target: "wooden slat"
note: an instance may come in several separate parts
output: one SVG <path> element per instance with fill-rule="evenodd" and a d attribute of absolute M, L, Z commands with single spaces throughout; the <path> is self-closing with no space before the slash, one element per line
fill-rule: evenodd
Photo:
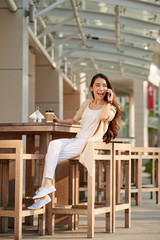
<path fill-rule="evenodd" d="M 138 189 L 131 188 L 131 193 L 138 193 Z"/>
<path fill-rule="evenodd" d="M 40 214 L 44 214 L 45 212 L 45 208 L 40 208 L 42 209 L 35 210 L 31 210 L 27 209 L 22 211 L 22 217 L 29 216 L 37 215 Z"/>
<path fill-rule="evenodd" d="M 131 159 L 138 159 L 139 157 L 139 155 L 131 155 Z"/>
<path fill-rule="evenodd" d="M 33 160 L 33 159 L 36 160 L 41 160 L 45 159 L 45 155 L 43 154 L 23 154 L 23 159 L 25 159 L 30 160 L 28 159 Z"/>
<path fill-rule="evenodd" d="M 112 208 L 110 207 L 99 207 L 101 208 L 94 209 L 94 215 L 103 214 L 104 213 L 108 213 L 112 211 Z"/>
<path fill-rule="evenodd" d="M 151 147 L 132 147 L 132 151 L 136 152 L 140 152 L 144 153 L 142 152 L 151 153 L 159 153 L 160 152 L 160 148 L 158 147 L 159 148 L 155 147 L 157 148 Z"/>
<path fill-rule="evenodd" d="M 155 192 L 159 190 L 157 187 L 151 187 L 153 188 L 149 187 L 151 188 L 143 187 L 142 190 L 142 192 Z"/>
<path fill-rule="evenodd" d="M 160 157 L 158 156 L 153 155 L 155 156 L 152 155 L 144 156 L 142 154 L 142 159 L 158 159 Z"/>
<path fill-rule="evenodd" d="M 128 209 L 130 208 L 130 204 L 128 203 L 123 203 L 125 204 L 120 204 L 115 206 L 115 210 L 118 211 Z"/>
<path fill-rule="evenodd" d="M 20 145 L 18 144 L 23 140 L 0 140 L 0 144 L 1 148 L 16 148 Z"/>
<path fill-rule="evenodd" d="M 22 217 L 35 215 L 40 214 L 44 214 L 45 211 L 43 207 L 42 209 L 34 210 L 29 210 L 27 209 L 22 211 Z M 0 210 L 0 216 L 3 217 L 1 216 L 6 217 L 15 217 L 15 213 L 16 214 L 14 210 L 2 210 L 2 207 Z"/>
<path fill-rule="evenodd" d="M 98 160 L 111 161 L 112 160 L 111 156 L 110 156 L 103 154 L 105 155 L 99 154 L 94 154 L 94 160 Z"/>
<path fill-rule="evenodd" d="M 0 153 L 0 158 L 1 160 L 5 160 L 16 159 L 16 154 L 6 153 L 2 153 L 4 154 Z"/>
<path fill-rule="evenodd" d="M 130 155 L 115 155 L 115 160 L 130 160 L 131 159 Z"/>
<path fill-rule="evenodd" d="M 15 217 L 15 211 L 13 210 L 0 210 L 0 216 L 3 217 L 1 216 L 6 217 Z"/>
<path fill-rule="evenodd" d="M 131 145 L 129 144 L 118 143 L 114 143 L 114 148 L 115 152 L 117 150 L 127 151 L 131 151 Z"/>
<path fill-rule="evenodd" d="M 86 209 L 74 209 L 72 208 L 68 209 L 64 208 L 60 208 L 56 207 L 57 208 L 52 208 L 52 213 L 57 214 L 64 214 L 73 215 L 71 214 L 75 215 L 73 214 L 78 215 L 88 215 L 88 210 Z"/>

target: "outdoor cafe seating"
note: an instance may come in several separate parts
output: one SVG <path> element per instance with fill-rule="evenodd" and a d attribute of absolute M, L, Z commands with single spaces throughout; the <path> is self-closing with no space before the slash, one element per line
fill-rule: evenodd
<path fill-rule="evenodd" d="M 23 234 L 22 221 L 25 217 L 25 223 L 30 225 L 34 224 L 33 218 L 37 215 L 38 219 L 37 231 L 40 235 L 49 234 L 53 234 L 55 226 L 58 226 L 58 216 L 62 215 L 67 217 L 68 229 L 76 230 L 79 226 L 79 215 L 86 215 L 88 219 L 86 223 L 87 229 L 87 237 L 93 238 L 96 226 L 95 221 L 95 216 L 99 214 L 105 214 L 105 232 L 111 233 L 116 231 L 116 212 L 124 209 L 124 227 L 131 228 L 131 195 L 137 191 L 137 198 L 140 204 L 142 199 L 141 193 L 144 191 L 156 192 L 156 203 L 159 203 L 159 183 L 160 183 L 158 171 L 160 162 L 159 157 L 160 152 L 159 148 L 136 148 L 127 143 L 119 142 L 111 142 L 109 145 L 102 142 L 93 142 L 93 147 L 94 173 L 92 177 L 87 173 L 85 168 L 86 175 L 84 179 L 88 184 L 83 190 L 87 197 L 85 202 L 81 201 L 80 196 L 82 183 L 81 174 L 82 165 L 78 162 L 79 158 L 70 159 L 59 164 L 58 168 L 63 170 L 67 165 L 67 171 L 65 176 L 68 180 L 61 178 L 62 183 L 65 187 L 67 192 L 67 204 L 63 202 L 63 192 L 53 194 L 51 204 L 38 210 L 28 210 L 26 207 L 32 203 L 33 190 L 40 186 L 44 164 L 45 154 L 39 147 L 30 153 L 24 153 L 23 140 L 11 140 L 0 140 L 0 219 L 0 228 L 1 232 L 7 232 L 11 225 L 14 226 L 14 238 L 20 240 Z M 143 188 L 141 178 L 142 159 L 147 158 L 156 161 L 156 184 L 152 181 L 150 186 Z M 38 185 L 34 185 L 35 173 L 35 169 L 32 162 L 39 161 L 38 181 Z M 24 175 L 26 175 L 25 180 L 30 182 L 30 190 L 26 188 L 24 193 L 23 185 Z M 131 183 L 131 173 L 135 175 L 137 190 Z M 32 163 L 30 166 L 31 173 L 27 167 L 25 173 L 24 160 L 28 163 Z M 131 171 L 131 159 L 135 160 L 134 170 Z M 9 218 L 14 219 L 14 225 L 10 223 Z M 58 185 L 57 174 L 55 180 L 55 184 Z M 27 177 L 32 175 L 32 179 Z M 37 150 L 42 153 L 36 153 Z"/>

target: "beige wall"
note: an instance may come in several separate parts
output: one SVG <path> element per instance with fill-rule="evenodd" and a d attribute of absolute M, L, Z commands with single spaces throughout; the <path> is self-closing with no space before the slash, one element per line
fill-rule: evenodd
<path fill-rule="evenodd" d="M 28 112 L 28 31 L 26 31 L 28 24 L 27 19 L 23 17 L 24 10 L 21 1 L 17 1 L 18 9 L 16 13 L 12 13 L 9 11 L 5 1 L 0 1 L 0 113 L 0 122 L 19 122 L 27 120 Z"/>
<path fill-rule="evenodd" d="M 135 109 L 134 107 L 135 113 L 135 133 L 136 141 L 135 146 L 141 147 L 146 146 L 147 146 L 148 140 L 147 138 L 146 140 L 148 128 L 147 127 L 145 124 L 145 97 L 144 99 L 145 95 L 144 82 L 140 80 L 134 80 L 134 101 Z"/>
<path fill-rule="evenodd" d="M 78 89 L 77 91 L 73 90 L 69 84 L 64 80 L 64 85 L 63 102 L 64 111 L 63 114 L 65 119 L 68 118 L 72 118 L 75 114 L 78 109 L 79 109 L 80 103 L 80 92 Z"/>
<path fill-rule="evenodd" d="M 59 72 L 59 68 L 55 69 L 54 70 L 51 66 L 43 56 L 38 52 L 36 52 L 36 106 L 39 106 L 39 108 L 42 114 L 45 114 L 45 111 L 49 109 L 53 109 L 58 117 L 60 113 L 60 107 L 63 103 L 60 102 L 60 95 L 63 94 L 63 85 L 61 82 L 61 78 Z"/>
<path fill-rule="evenodd" d="M 0 117 L 0 122 L 3 123 L 12 123 L 21 122 L 22 118 L 22 83 L 21 79 L 22 75 L 21 71 L 17 71 L 11 70 L 10 71 L 6 70 L 0 70 Z"/>

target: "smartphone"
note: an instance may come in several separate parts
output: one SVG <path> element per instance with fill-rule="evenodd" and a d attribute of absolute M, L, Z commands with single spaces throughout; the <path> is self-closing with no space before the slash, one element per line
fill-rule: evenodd
<path fill-rule="evenodd" d="M 110 92 L 105 93 L 108 94 L 106 95 L 110 97 L 111 95 L 111 93 Z"/>

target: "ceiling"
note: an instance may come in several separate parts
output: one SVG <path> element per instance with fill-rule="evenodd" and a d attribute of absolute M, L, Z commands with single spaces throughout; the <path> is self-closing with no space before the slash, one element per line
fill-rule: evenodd
<path fill-rule="evenodd" d="M 74 89 L 80 82 L 91 78 L 91 76 L 97 72 L 101 72 L 107 75 L 113 81 L 116 89 L 124 93 L 131 93 L 134 79 L 142 80 L 148 80 L 150 66 L 153 61 L 153 54 L 159 55 L 160 21 L 160 0 L 110 0 L 45 0 L 30 0 L 30 4 L 35 4 L 35 19 L 34 23 L 30 23 L 29 31 L 31 44 L 36 44 L 54 68 L 59 64 L 65 76 L 65 77 Z M 61 55 L 57 58 L 56 52 L 59 46 L 61 50 Z M 80 73 L 86 73 L 86 78 L 80 77 Z"/>

